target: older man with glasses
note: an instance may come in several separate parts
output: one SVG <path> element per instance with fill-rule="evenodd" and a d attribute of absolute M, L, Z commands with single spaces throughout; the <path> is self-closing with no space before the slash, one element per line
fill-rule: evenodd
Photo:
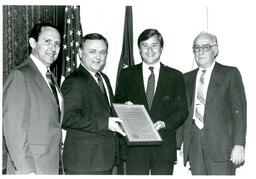
<path fill-rule="evenodd" d="M 192 175 L 235 175 L 235 171 L 238 166 L 242 165 L 245 159 L 246 118 L 246 98 L 242 79 L 239 71 L 236 67 L 224 66 L 215 61 L 219 51 L 218 44 L 216 36 L 202 31 L 195 39 L 193 45 L 193 51 L 196 62 L 199 68 L 185 74 L 184 77 L 187 93 L 187 98 L 190 111 L 188 118 L 184 124 L 180 129 L 178 139 L 183 139 L 183 144 L 184 166 L 189 162 Z"/>

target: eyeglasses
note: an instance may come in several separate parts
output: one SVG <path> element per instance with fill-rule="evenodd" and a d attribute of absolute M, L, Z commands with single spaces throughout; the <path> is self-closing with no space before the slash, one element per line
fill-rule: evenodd
<path fill-rule="evenodd" d="M 202 49 L 203 52 L 207 52 L 210 51 L 210 50 L 212 47 L 218 45 L 216 44 L 212 45 L 208 44 L 205 44 L 201 46 L 197 45 L 195 45 L 191 48 L 193 48 L 193 52 L 196 53 L 200 52 Z"/>

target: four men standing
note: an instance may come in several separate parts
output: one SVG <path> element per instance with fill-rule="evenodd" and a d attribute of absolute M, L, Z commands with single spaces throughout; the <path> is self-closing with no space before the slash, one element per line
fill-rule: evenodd
<path fill-rule="evenodd" d="M 120 126 L 121 120 L 117 118 L 112 106 L 114 97 L 108 77 L 101 72 L 105 65 L 108 51 L 108 42 L 102 35 L 95 33 L 84 36 L 80 45 L 79 52 L 81 63 L 80 67 L 65 80 L 62 86 L 65 104 L 64 119 L 63 115 L 63 101 L 61 92 L 54 77 L 49 70 L 50 65 L 57 59 L 60 49 L 60 35 L 56 27 L 47 23 L 36 24 L 30 33 L 29 43 L 32 50 L 30 57 L 10 74 L 4 86 L 3 99 L 3 130 L 7 148 L 8 157 L 7 174 L 58 174 L 62 164 L 61 151 L 61 125 L 67 132 L 63 153 L 65 174 L 111 174 L 114 162 L 116 146 L 116 132 L 125 135 Z M 126 174 L 150 174 L 167 175 L 173 173 L 173 166 L 176 160 L 176 129 L 180 127 L 178 135 L 178 143 L 183 142 L 184 150 L 184 165 L 189 161 L 192 174 L 209 175 L 225 174 L 230 175 L 235 174 L 235 168 L 243 163 L 245 158 L 244 152 L 246 131 L 246 99 L 241 76 L 237 68 L 225 66 L 215 62 L 218 52 L 217 38 L 213 35 L 208 33 L 201 33 L 194 39 L 193 50 L 199 68 L 184 75 L 185 84 L 183 78 L 182 73 L 161 63 L 160 58 L 164 44 L 162 36 L 156 29 L 145 29 L 138 38 L 139 51 L 143 62 L 139 64 L 121 71 L 114 102 L 130 104 L 140 104 L 144 105 L 163 140 L 162 145 L 144 146 L 121 146 L 125 150 Z"/>

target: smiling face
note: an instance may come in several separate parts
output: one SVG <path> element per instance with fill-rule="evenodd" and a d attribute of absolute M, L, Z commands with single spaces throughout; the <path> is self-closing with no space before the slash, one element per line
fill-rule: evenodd
<path fill-rule="evenodd" d="M 104 40 L 97 40 L 99 39 L 91 40 L 89 39 L 85 41 L 82 48 L 79 48 L 79 53 L 80 59 L 84 66 L 89 70 L 96 73 L 100 71 L 104 68 L 106 62 L 107 54 L 107 46 Z"/>
<path fill-rule="evenodd" d="M 57 59 L 60 49 L 61 39 L 60 41 L 60 36 L 59 31 L 54 28 L 45 26 L 47 27 L 41 27 L 41 31 L 37 42 L 34 38 L 30 38 L 29 41 L 30 45 L 32 49 L 32 54 L 37 58 L 47 67 L 48 67 Z"/>
<path fill-rule="evenodd" d="M 160 58 L 162 52 L 162 48 L 160 42 L 160 41 L 157 35 L 155 35 L 146 40 L 141 42 L 140 43 L 139 48 L 140 46 L 140 54 L 142 59 L 145 63 L 149 65 L 152 64 L 156 63 Z"/>
<path fill-rule="evenodd" d="M 218 48 L 217 43 L 214 37 L 209 34 L 205 33 L 206 34 L 202 34 L 197 37 L 194 42 L 194 46 L 200 47 L 198 48 L 201 50 L 197 51 L 194 51 L 194 55 L 196 60 L 197 65 L 200 67 L 205 69 L 211 66 L 214 61 L 216 56 L 218 52 Z M 204 48 L 199 48 L 204 46 L 206 45 L 210 45 L 210 47 L 208 50 L 204 50 Z"/>

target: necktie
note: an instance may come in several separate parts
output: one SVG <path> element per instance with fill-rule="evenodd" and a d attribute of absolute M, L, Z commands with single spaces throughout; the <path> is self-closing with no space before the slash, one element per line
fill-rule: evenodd
<path fill-rule="evenodd" d="M 203 117 L 205 106 L 206 99 L 205 99 L 203 91 L 204 85 L 204 79 L 206 72 L 206 70 L 202 70 L 202 73 L 199 80 L 198 84 L 196 97 L 198 102 L 196 105 L 195 110 L 195 122 L 198 128 L 201 129 L 204 127 L 204 121 Z"/>
<path fill-rule="evenodd" d="M 104 85 L 101 75 L 100 75 L 98 71 L 95 75 L 97 79 L 98 83 L 98 85 L 100 88 L 107 102 L 108 102 L 108 99 L 106 91 Z"/>
<path fill-rule="evenodd" d="M 149 69 L 151 72 L 151 73 L 148 78 L 147 88 L 146 92 L 146 96 L 148 104 L 149 109 L 151 109 L 154 96 L 155 82 L 155 77 L 153 69 L 154 71 L 154 67 L 149 67 Z"/>
<path fill-rule="evenodd" d="M 58 106 L 58 111 L 60 115 L 60 109 L 58 97 L 56 87 L 57 85 L 54 80 L 49 69 L 48 69 L 46 73 L 46 77 L 48 82 L 50 85 L 52 91 L 54 95 Z"/>

